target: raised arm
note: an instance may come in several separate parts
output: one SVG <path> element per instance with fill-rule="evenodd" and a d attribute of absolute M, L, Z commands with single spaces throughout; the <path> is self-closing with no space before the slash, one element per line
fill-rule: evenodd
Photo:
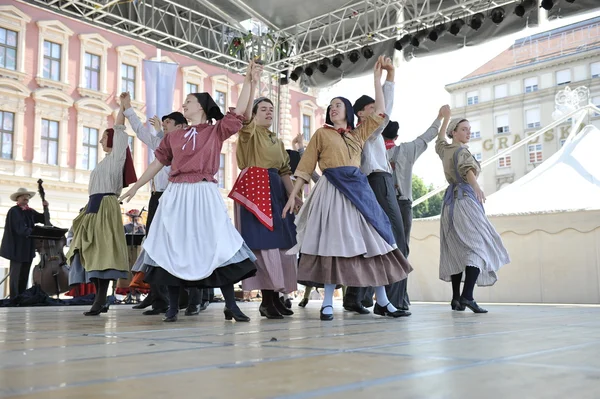
<path fill-rule="evenodd" d="M 383 87 L 381 82 L 382 74 L 382 63 L 384 60 L 381 55 L 379 59 L 375 65 L 374 70 L 374 77 L 375 99 L 375 114 L 384 114 L 386 111 L 386 106 L 384 97 L 383 92 Z"/>
<path fill-rule="evenodd" d="M 438 140 L 442 141 L 440 140 L 446 141 L 445 137 L 446 131 L 450 122 L 451 114 L 450 108 L 448 105 L 444 105 L 440 111 L 440 113 L 443 118 L 443 122 L 441 128 L 438 133 Z"/>
<path fill-rule="evenodd" d="M 245 113 L 245 118 L 248 122 L 252 117 L 252 111 L 255 93 L 257 88 L 260 81 L 260 76 L 262 71 L 262 67 L 260 68 L 251 60 L 248 73 L 246 74 L 245 81 L 250 80 L 250 96 L 249 96 Z"/>
<path fill-rule="evenodd" d="M 387 71 L 386 80 L 382 87 L 385 104 L 386 113 L 390 118 L 393 109 L 394 101 L 394 95 L 395 85 L 394 81 L 395 77 L 395 69 L 391 58 L 384 58 L 382 65 L 382 69 Z"/>
<path fill-rule="evenodd" d="M 124 110 L 123 113 L 129 122 L 134 132 L 138 138 L 152 150 L 156 150 L 160 144 L 161 138 L 153 134 L 151 130 L 156 130 L 149 126 L 145 126 L 141 121 L 131 106 L 129 94 L 124 92 L 125 96 L 121 96 L 122 105 Z"/>
<path fill-rule="evenodd" d="M 251 96 L 252 76 L 251 77 L 252 70 L 251 63 L 248 68 L 244 82 L 238 100 L 234 113 L 241 116 L 244 116 Z"/>

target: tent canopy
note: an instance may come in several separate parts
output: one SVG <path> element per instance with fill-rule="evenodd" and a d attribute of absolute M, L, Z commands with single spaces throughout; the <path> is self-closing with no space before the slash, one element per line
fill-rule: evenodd
<path fill-rule="evenodd" d="M 62 0 L 20 0 L 32 3 L 104 28 L 145 41 L 165 50 L 178 52 L 208 63 L 228 68 L 233 71 L 243 71 L 250 56 L 259 56 L 264 60 L 267 70 L 274 72 L 286 72 L 297 66 L 311 64 L 339 54 L 346 54 L 346 59 L 339 69 L 330 67 L 327 74 L 316 72 L 310 79 L 303 74 L 305 85 L 324 85 L 338 80 L 343 76 L 358 76 L 371 67 L 376 57 L 367 60 L 363 57 L 353 65 L 348 59 L 347 54 L 366 45 L 372 46 L 375 54 L 393 54 L 395 41 L 403 35 L 428 31 L 444 22 L 448 29 L 451 22 L 461 17 L 468 25 L 473 15 L 481 13 L 486 17 L 480 30 L 464 26 L 456 37 L 446 32 L 436 43 L 423 40 L 418 48 L 409 44 L 404 46 L 406 57 L 422 56 L 447 52 L 464 46 L 480 44 L 491 38 L 512 33 L 529 25 L 537 24 L 537 4 L 532 7 L 522 19 L 514 15 L 514 9 L 521 0 L 331 0 L 324 1 L 272 0 Z M 549 13 L 551 18 L 565 17 L 599 8 L 599 0 L 578 0 L 574 3 L 558 2 Z M 490 19 L 490 10 L 502 7 L 506 16 L 502 23 L 495 25 Z M 248 35 L 250 18 L 255 23 L 252 35 Z M 243 52 L 238 46 L 233 43 L 243 43 Z"/>
<path fill-rule="evenodd" d="M 492 215 L 523 214 L 583 210 L 600 210 L 600 166 L 597 155 L 597 150 L 600 146 L 600 131 L 594 126 L 588 124 L 571 142 L 567 141 L 560 150 L 532 171 L 512 184 L 491 195 L 487 200 L 485 206 L 486 214 Z"/>

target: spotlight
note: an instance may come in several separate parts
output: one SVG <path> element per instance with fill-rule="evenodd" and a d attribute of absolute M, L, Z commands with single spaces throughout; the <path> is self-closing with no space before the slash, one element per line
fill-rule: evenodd
<path fill-rule="evenodd" d="M 312 76 L 314 72 L 314 68 L 313 64 L 310 64 L 304 68 L 304 72 L 308 77 Z"/>
<path fill-rule="evenodd" d="M 332 62 L 332 65 L 336 68 L 340 68 L 344 59 L 344 55 L 343 54 L 339 54 L 335 56 Z"/>
<path fill-rule="evenodd" d="M 396 40 L 394 44 L 394 48 L 398 51 L 401 51 L 403 47 L 403 45 L 401 41 L 402 40 Z"/>
<path fill-rule="evenodd" d="M 329 58 L 325 58 L 321 60 L 322 61 L 318 64 L 318 68 L 320 72 L 324 74 L 327 72 L 328 68 L 328 67 L 331 63 L 330 59 Z"/>
<path fill-rule="evenodd" d="M 428 36 L 428 32 L 427 30 L 423 30 L 416 33 L 412 38 L 410 44 L 411 42 L 411 45 L 418 48 L 419 47 L 421 42 Z"/>
<path fill-rule="evenodd" d="M 360 54 L 358 50 L 354 50 L 349 53 L 349 59 L 352 63 L 356 63 L 359 59 L 360 58 Z"/>
<path fill-rule="evenodd" d="M 515 10 L 515 14 L 520 17 L 522 17 L 530 10 L 534 7 L 534 0 L 523 0 L 520 4 L 516 6 Z"/>
<path fill-rule="evenodd" d="M 485 16 L 481 13 L 477 13 L 471 17 L 470 24 L 469 26 L 474 30 L 476 31 L 480 29 L 482 25 L 485 18 Z"/>
<path fill-rule="evenodd" d="M 298 68 L 297 68 L 292 71 L 290 75 L 290 79 L 292 79 L 295 83 L 299 79 L 302 72 L 302 71 L 299 73 L 297 72 Z M 300 66 L 299 68 L 301 68 Z"/>
<path fill-rule="evenodd" d="M 497 25 L 503 22 L 503 21 L 505 17 L 505 11 L 503 8 L 499 7 L 491 11 L 491 21 Z"/>
<path fill-rule="evenodd" d="M 464 20 L 459 18 L 453 22 L 452 23 L 449 30 L 450 33 L 455 36 L 460 32 L 461 28 L 465 25 L 465 21 Z"/>
<path fill-rule="evenodd" d="M 573 3 L 576 1 L 574 0 L 564 0 L 568 3 Z"/>
<path fill-rule="evenodd" d="M 361 51 L 365 59 L 369 59 L 374 55 L 373 51 L 370 46 L 367 45 L 363 47 Z"/>
<path fill-rule="evenodd" d="M 541 7 L 548 11 L 552 9 L 554 4 L 553 0 L 542 0 L 541 3 Z"/>
<path fill-rule="evenodd" d="M 279 82 L 280 82 L 280 85 L 285 85 L 289 84 L 288 74 L 289 70 L 284 71 L 280 72 L 281 74 Z"/>
<path fill-rule="evenodd" d="M 441 24 L 437 25 L 434 29 L 432 29 L 428 36 L 429 40 L 436 42 L 438 39 L 445 32 L 446 28 L 445 24 Z"/>

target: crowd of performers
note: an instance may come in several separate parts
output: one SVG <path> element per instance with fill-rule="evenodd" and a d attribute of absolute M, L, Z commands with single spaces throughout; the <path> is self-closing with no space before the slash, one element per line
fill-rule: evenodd
<path fill-rule="evenodd" d="M 183 113 L 173 112 L 144 126 L 133 110 L 128 92 L 120 94 L 120 109 L 113 128 L 105 130 L 100 143 L 107 155 L 90 174 L 88 202 L 74 221 L 67 255 L 70 285 L 92 282 L 96 289 L 95 301 L 85 315 L 96 316 L 108 311 L 107 292 L 110 281 L 127 277 L 128 261 L 119 201 L 129 201 L 144 184 L 152 183 L 144 247 L 134 267 L 150 285 L 150 293 L 140 308 L 153 305 L 144 315 L 165 313 L 164 322 L 177 322 L 181 293 L 187 291 L 190 299 L 185 315 L 196 314 L 205 307 L 208 289 L 220 288 L 225 301 L 225 320 L 250 321 L 236 303 L 233 285 L 241 281 L 244 291 L 261 290 L 260 316 L 277 320 L 294 314 L 280 297 L 296 290 L 299 282 L 307 287 L 299 306 L 306 307 L 312 286 L 325 289 L 319 319 L 333 321 L 333 290 L 344 288 L 344 309 L 361 314 L 371 313 L 394 318 L 410 316 L 406 280 L 413 267 L 408 261 L 412 210 L 412 167 L 433 139 L 449 185 L 444 198 L 440 230 L 440 279 L 452 282 L 452 310 L 485 313 L 473 297 L 474 285 L 489 286 L 496 282 L 499 268 L 510 261 L 500 238 L 486 217 L 483 206 L 486 197 L 476 181 L 481 167 L 469 151 L 470 127 L 467 119 L 451 117 L 451 109 L 444 105 L 427 131 L 413 141 L 397 144 L 399 124 L 389 120 L 394 100 L 394 66 L 389 58 L 379 57 L 373 71 L 375 98 L 363 95 L 353 103 L 343 97 L 334 97 L 327 108 L 326 124 L 314 133 L 305 149 L 301 136 L 294 138 L 294 151 L 287 150 L 272 126 L 275 109 L 270 99 L 254 96 L 262 74 L 262 66 L 251 61 L 235 108 L 224 115 L 208 93 L 189 93 L 183 105 Z M 17 204 L 8 211 L 0 255 L 10 260 L 10 296 L 15 296 L 24 291 L 34 253 L 33 243 L 27 238 L 41 215 L 27 206 L 34 193 L 22 188 L 10 197 Z M 235 217 L 232 223 L 216 182 L 223 142 L 237 134 L 237 163 L 241 171 L 229 196 L 235 202 Z M 138 138 L 154 151 L 155 159 L 138 179 L 135 173 L 124 124 L 127 117 Z M 311 181 L 316 182 L 306 199 L 302 198 L 303 187 Z"/>

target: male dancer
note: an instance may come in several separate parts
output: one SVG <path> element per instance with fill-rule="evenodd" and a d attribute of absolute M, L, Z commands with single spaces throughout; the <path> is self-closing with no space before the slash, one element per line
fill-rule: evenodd
<path fill-rule="evenodd" d="M 140 120 L 131 105 L 131 100 L 129 94 L 121 99 L 124 103 L 124 115 L 129 121 L 137 137 L 153 151 L 157 149 L 164 135 L 176 130 L 187 127 L 187 121 L 183 115 L 179 112 L 173 112 L 162 117 L 162 130 L 161 124 L 157 117 L 151 118 L 150 123 L 156 131 L 156 135 L 152 133 L 150 126 L 145 126 Z M 143 312 L 144 315 L 156 315 L 161 313 L 165 313 L 168 308 L 168 298 L 166 285 L 150 285 L 150 294 L 138 305 L 134 306 L 135 309 L 142 309 L 151 305 L 153 309 Z M 167 186 L 170 169 L 170 167 L 165 167 L 152 179 L 151 187 L 152 192 L 148 207 L 148 213 L 146 229 L 146 235 L 149 232 L 154 215 L 158 207 L 159 200 Z M 185 315 L 197 315 L 200 311 L 205 310 L 208 305 L 208 301 L 202 301 L 202 292 L 196 288 L 189 289 L 189 300 Z"/>
<path fill-rule="evenodd" d="M 389 218 L 398 249 L 406 256 L 406 242 L 402 217 L 395 194 L 392 170 L 387 158 L 385 145 L 382 133 L 389 119 L 383 123 L 364 144 L 361 160 L 361 172 L 367 176 L 370 185 L 379 203 Z M 366 287 L 362 288 L 348 287 L 344 300 L 344 309 L 362 314 L 371 313 L 363 305 L 363 297 L 372 298 L 374 293 L 373 288 Z M 393 107 L 395 70 L 391 58 L 380 57 L 382 68 L 387 71 L 386 81 L 383 85 L 383 91 L 385 100 L 387 119 L 391 113 Z M 411 313 L 403 309 L 404 295 L 406 288 L 406 279 L 385 287 L 390 302 L 399 310 L 403 310 L 405 316 L 409 316 Z M 359 123 L 375 112 L 375 100 L 369 96 L 363 95 L 353 105 L 354 113 L 359 117 Z"/>

